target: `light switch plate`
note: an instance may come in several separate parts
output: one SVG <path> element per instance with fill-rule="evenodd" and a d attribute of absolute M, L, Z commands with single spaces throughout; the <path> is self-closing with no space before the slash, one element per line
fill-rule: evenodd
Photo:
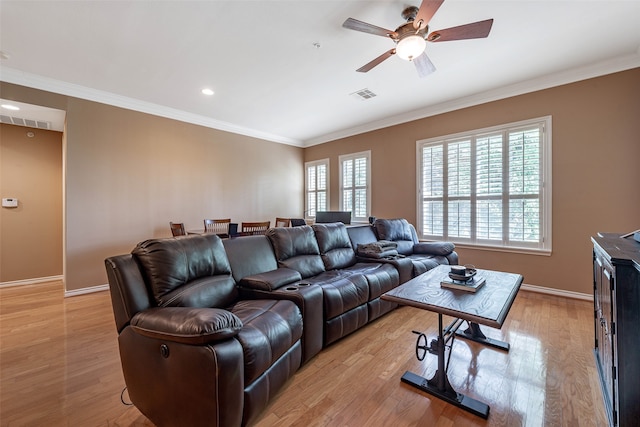
<path fill-rule="evenodd" d="M 2 201 L 2 207 L 14 208 L 18 207 L 18 199 L 12 198 L 3 198 Z"/>

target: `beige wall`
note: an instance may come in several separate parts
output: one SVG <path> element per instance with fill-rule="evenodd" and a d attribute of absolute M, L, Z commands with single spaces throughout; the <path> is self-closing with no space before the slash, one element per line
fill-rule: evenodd
<path fill-rule="evenodd" d="M 19 198 L 19 206 L 15 208 L 0 208 L 0 283 L 62 275 L 62 133 L 10 125 L 0 124 L 0 198 Z M 32 133 L 34 137 L 28 137 L 26 133 Z"/>
<path fill-rule="evenodd" d="M 300 148 L 273 143 L 86 101 L 71 99 L 67 107 L 66 194 L 66 284 L 68 290 L 107 283 L 102 260 L 111 255 L 129 252 L 137 242 L 153 237 L 170 236 L 169 221 L 184 222 L 187 228 L 202 229 L 204 218 L 231 218 L 233 222 L 268 220 L 274 222 L 276 216 L 298 216 L 302 213 L 303 173 L 301 166 L 303 153 Z"/>
<path fill-rule="evenodd" d="M 520 272 L 525 276 L 525 283 L 583 293 L 591 293 L 591 248 L 589 237 L 599 231 L 628 231 L 640 227 L 640 168 L 637 163 L 640 158 L 640 68 L 473 107 L 303 149 L 264 141 L 1 82 L 3 98 L 67 110 L 66 157 L 66 178 L 65 268 L 67 291 L 106 284 L 103 261 L 106 256 L 127 252 L 142 239 L 169 235 L 168 221 L 186 222 L 187 228 L 199 228 L 204 217 L 230 217 L 235 221 L 274 220 L 276 216 L 300 216 L 303 209 L 303 162 L 329 157 L 331 161 L 331 208 L 338 209 L 338 155 L 372 149 L 372 214 L 381 217 L 404 217 L 416 223 L 416 140 L 549 115 L 553 115 L 553 256 L 547 257 L 458 248 L 462 261 L 486 268 Z"/>
<path fill-rule="evenodd" d="M 524 283 L 588 294 L 592 289 L 590 236 L 598 232 L 625 232 L 640 228 L 640 69 L 618 73 L 459 110 L 307 148 L 305 152 L 305 162 L 330 157 L 331 208 L 338 209 L 338 155 L 372 149 L 372 214 L 378 217 L 404 217 L 416 224 L 416 141 L 423 139 L 549 115 L 553 121 L 553 252 L 550 257 L 459 248 L 461 263 L 472 263 L 481 268 L 519 272 L 526 278 Z"/>
<path fill-rule="evenodd" d="M 130 252 L 135 244 L 148 238 L 170 236 L 169 221 L 184 222 L 187 228 L 202 228 L 202 219 L 230 217 L 235 222 L 266 220 L 275 221 L 276 216 L 301 216 L 303 193 L 303 149 L 265 141 L 100 104 L 3 83 L 0 87 L 4 98 L 67 110 L 65 150 L 65 266 L 66 290 L 70 291 L 107 284 L 103 261 L 108 256 Z"/>

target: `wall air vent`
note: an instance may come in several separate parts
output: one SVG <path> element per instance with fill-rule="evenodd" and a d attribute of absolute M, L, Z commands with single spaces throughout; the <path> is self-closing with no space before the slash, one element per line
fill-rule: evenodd
<path fill-rule="evenodd" d="M 350 96 L 360 100 L 367 100 L 377 96 L 377 95 L 370 90 L 366 88 L 365 88 L 358 91 L 351 93 Z"/>
<path fill-rule="evenodd" d="M 5 115 L 0 115 L 0 122 L 5 124 L 9 124 L 28 127 L 36 128 L 40 129 L 51 130 L 51 122 L 47 121 L 28 119 Z"/>

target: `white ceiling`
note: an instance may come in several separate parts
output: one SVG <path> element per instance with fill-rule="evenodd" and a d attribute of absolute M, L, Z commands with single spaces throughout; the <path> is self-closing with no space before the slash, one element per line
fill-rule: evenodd
<path fill-rule="evenodd" d="M 429 24 L 432 30 L 495 18 L 489 38 L 428 44 L 427 52 L 438 71 L 424 78 L 419 78 L 413 65 L 394 56 L 364 75 L 354 70 L 393 47 L 392 40 L 343 28 L 342 23 L 350 17 L 392 30 L 403 23 L 400 13 L 408 5 L 419 6 L 420 0 L 364 1 L 360 0 L 226 1 L 50 1 L 1 0 L 0 5 L 0 80 L 101 102 L 287 144 L 307 146 L 366 131 L 504 97 L 640 66 L 640 0 L 579 0 L 557 1 L 533 0 L 446 0 Z M 349 94 L 366 88 L 378 95 L 364 102 Z M 208 98 L 199 92 L 205 87 L 213 88 L 215 95 Z"/>

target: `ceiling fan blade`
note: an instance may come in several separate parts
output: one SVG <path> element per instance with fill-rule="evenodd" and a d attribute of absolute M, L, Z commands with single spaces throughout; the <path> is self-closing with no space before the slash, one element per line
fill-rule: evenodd
<path fill-rule="evenodd" d="M 436 69 L 434 65 L 430 60 L 425 52 L 424 52 L 413 60 L 417 71 L 420 78 L 424 77 L 434 72 Z"/>
<path fill-rule="evenodd" d="M 364 22 L 352 18 L 348 18 L 343 24 L 344 28 L 350 29 L 367 33 L 386 37 L 393 36 L 397 36 L 396 32 Z"/>
<path fill-rule="evenodd" d="M 369 71 L 373 68 L 378 65 L 382 62 L 395 54 L 395 48 L 384 53 L 378 57 L 363 66 L 356 70 L 358 72 L 362 72 L 364 73 Z"/>
<path fill-rule="evenodd" d="M 486 20 L 441 30 L 434 31 L 428 35 L 427 40 L 431 42 L 438 42 L 459 40 L 468 39 L 483 38 L 487 37 L 491 29 L 493 23 L 493 19 Z"/>
<path fill-rule="evenodd" d="M 423 24 L 422 27 L 424 28 L 429 23 L 432 18 L 444 1 L 445 0 L 423 0 L 414 20 L 414 28 L 419 29 L 421 25 L 420 22 L 421 20 Z"/>

